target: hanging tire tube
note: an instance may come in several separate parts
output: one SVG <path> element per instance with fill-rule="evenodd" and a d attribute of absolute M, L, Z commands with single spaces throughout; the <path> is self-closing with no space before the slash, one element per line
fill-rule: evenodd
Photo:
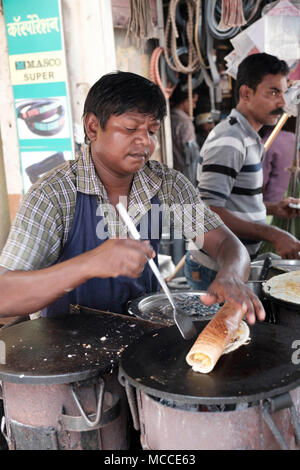
<path fill-rule="evenodd" d="M 171 83 L 175 84 L 177 85 L 180 81 L 180 80 L 176 74 L 176 72 L 171 69 L 171 68 L 167 66 L 166 68 L 166 72 L 167 76 Z M 192 88 L 194 89 L 198 87 L 202 82 L 204 77 L 203 78 L 203 73 L 201 68 L 194 76 L 192 79 Z M 186 47 L 180 47 L 177 49 L 177 53 L 178 57 L 179 57 L 185 54 L 188 54 L 188 48 Z M 186 84 L 182 87 L 182 91 L 188 90 L 187 89 L 187 84 Z M 174 65 L 174 62 L 171 55 L 169 57 L 170 62 Z"/>

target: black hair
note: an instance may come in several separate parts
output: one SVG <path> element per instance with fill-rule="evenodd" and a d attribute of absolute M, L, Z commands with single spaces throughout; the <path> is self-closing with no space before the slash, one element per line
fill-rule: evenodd
<path fill-rule="evenodd" d="M 170 104 L 172 107 L 177 106 L 179 105 L 189 97 L 189 93 L 187 87 L 183 84 L 179 83 L 174 90 L 170 98 Z M 192 93 L 193 97 L 197 92 L 196 89 L 193 89 Z"/>
<path fill-rule="evenodd" d="M 289 67 L 285 61 L 281 60 L 274 56 L 266 53 L 257 53 L 246 57 L 239 65 L 237 74 L 235 90 L 237 102 L 239 99 L 239 90 L 242 85 L 246 85 L 255 91 L 260 82 L 263 80 L 266 75 L 270 74 L 275 75 L 280 74 L 284 76 L 288 75 L 289 71 Z"/>
<path fill-rule="evenodd" d="M 139 75 L 129 72 L 116 71 L 103 76 L 91 87 L 85 100 L 83 116 L 89 113 L 94 113 L 98 119 L 102 129 L 104 129 L 107 121 L 111 115 L 120 115 L 130 111 L 135 111 L 152 116 L 161 121 L 166 114 L 166 100 L 160 88 L 153 82 Z"/>
<path fill-rule="evenodd" d="M 172 106 L 176 106 L 180 104 L 188 98 L 188 90 L 183 90 L 181 84 L 178 84 L 174 90 L 170 98 L 170 105 Z"/>

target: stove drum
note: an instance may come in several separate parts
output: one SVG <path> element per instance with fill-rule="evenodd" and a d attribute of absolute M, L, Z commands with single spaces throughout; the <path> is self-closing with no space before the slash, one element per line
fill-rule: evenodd
<path fill-rule="evenodd" d="M 2 418 L 2 431 L 5 436 L 9 450 L 126 450 L 129 446 L 128 419 L 129 415 L 125 391 L 117 381 L 116 372 L 102 377 L 91 378 L 79 382 L 73 383 L 41 385 L 13 383 L 5 381 L 2 383 L 5 418 Z"/>
<path fill-rule="evenodd" d="M 135 429 L 140 430 L 140 439 L 143 450 L 293 450 L 300 449 L 300 428 L 298 420 L 300 413 L 300 387 L 282 395 L 254 404 L 249 404 L 245 402 L 234 405 L 225 406 L 225 411 L 220 411 L 224 405 L 206 406 L 171 402 L 151 396 L 140 389 L 134 389 L 127 381 L 125 385 Z"/>

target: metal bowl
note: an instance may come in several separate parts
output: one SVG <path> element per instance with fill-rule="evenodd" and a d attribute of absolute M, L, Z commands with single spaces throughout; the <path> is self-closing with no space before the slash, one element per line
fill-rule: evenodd
<path fill-rule="evenodd" d="M 165 294 L 161 293 L 157 294 L 149 294 L 135 299 L 128 303 L 128 313 L 137 317 L 165 325 L 170 326 L 174 324 L 173 317 L 173 309 Z M 176 305 L 184 311 L 196 321 L 203 320 L 210 320 L 213 316 L 221 307 L 218 303 L 208 307 L 202 304 L 200 300 L 200 296 L 204 291 L 190 291 L 184 292 L 182 291 L 172 292 Z"/>

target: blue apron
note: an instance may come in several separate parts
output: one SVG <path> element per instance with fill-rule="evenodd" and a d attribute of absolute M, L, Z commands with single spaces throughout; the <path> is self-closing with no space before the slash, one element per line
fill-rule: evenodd
<path fill-rule="evenodd" d="M 127 310 L 126 306 L 128 301 L 148 293 L 157 292 L 159 289 L 159 285 L 147 262 L 143 272 L 139 278 L 135 279 L 123 276 L 115 278 L 93 278 L 84 283 L 55 301 L 44 309 L 40 314 L 45 317 L 55 317 L 67 314 L 69 313 L 70 304 L 83 306 L 95 309 L 126 314 Z M 97 196 L 93 195 L 89 195 L 78 192 L 75 211 L 71 229 L 66 243 L 60 256 L 56 264 L 68 260 L 85 252 L 94 249 L 106 241 L 109 237 L 105 239 L 98 237 L 96 231 L 97 225 L 104 217 L 97 215 Z M 148 217 L 148 238 L 157 255 L 159 249 L 159 245 L 162 229 L 162 216 L 159 212 L 159 236 L 152 240 L 151 237 L 151 208 L 144 217 Z M 151 200 L 151 204 L 160 204 L 158 197 L 154 196 Z M 155 261 L 157 265 L 158 263 L 156 254 Z"/>

